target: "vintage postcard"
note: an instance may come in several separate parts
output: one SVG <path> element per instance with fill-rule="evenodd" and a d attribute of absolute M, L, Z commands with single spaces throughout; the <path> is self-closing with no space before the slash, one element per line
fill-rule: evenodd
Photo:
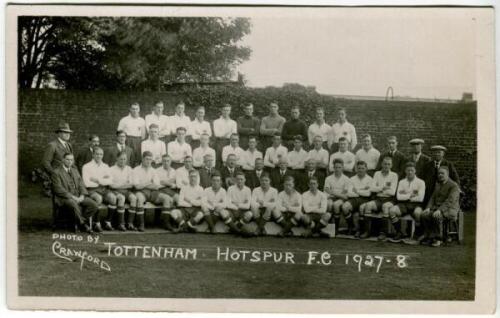
<path fill-rule="evenodd" d="M 325 313 L 493 313 L 496 307 L 495 112 L 494 9 L 486 7 L 334 7 L 30 5 L 7 5 L 6 30 L 7 234 L 8 306 L 12 309 L 38 309 L 144 311 Z"/>

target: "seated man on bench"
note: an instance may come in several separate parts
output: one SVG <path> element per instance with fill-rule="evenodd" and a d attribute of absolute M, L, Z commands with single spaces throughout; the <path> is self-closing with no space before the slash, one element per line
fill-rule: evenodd
<path fill-rule="evenodd" d="M 365 209 L 364 214 L 367 215 L 374 214 L 377 212 L 382 213 L 382 219 L 376 219 L 378 222 L 376 227 L 379 231 L 378 240 L 385 240 L 387 231 L 387 220 L 389 216 L 389 211 L 394 205 L 396 190 L 398 182 L 398 173 L 391 171 L 393 157 L 387 156 L 383 158 L 380 171 L 375 172 L 371 189 L 371 192 L 377 197 L 365 204 Z M 366 232 L 361 237 L 368 237 L 370 233 Z"/>
<path fill-rule="evenodd" d="M 333 214 L 333 218 L 337 229 L 339 228 L 340 220 L 341 213 L 343 204 L 348 201 L 348 193 L 350 185 L 350 179 L 344 173 L 344 163 L 342 159 L 337 158 L 333 161 L 332 165 L 334 173 L 326 178 L 324 186 L 324 193 L 328 195 L 327 211 Z"/>
<path fill-rule="evenodd" d="M 291 229 L 299 224 L 300 220 L 303 218 L 302 207 L 302 197 L 300 193 L 295 190 L 294 185 L 294 178 L 291 176 L 286 176 L 284 183 L 284 190 L 278 194 L 278 201 L 275 209 L 273 212 L 273 216 L 277 223 L 282 226 L 282 231 L 277 235 L 282 236 L 291 235 L 292 233 Z"/>
<path fill-rule="evenodd" d="M 302 223 L 308 228 L 304 234 L 305 237 L 309 237 L 316 233 L 322 234 L 321 230 L 328 225 L 331 215 L 331 214 L 327 212 L 327 195 L 318 189 L 319 183 L 316 177 L 312 176 L 309 180 L 309 190 L 302 194 L 302 200 L 304 213 L 302 217 Z"/>
<path fill-rule="evenodd" d="M 189 171 L 189 185 L 181 187 L 178 202 L 178 208 L 171 211 L 172 217 L 178 224 L 181 230 L 187 230 L 192 232 L 196 231 L 195 227 L 203 218 L 203 214 L 201 206 L 204 193 L 203 188 L 198 183 L 199 174 L 197 170 L 194 169 Z"/>
<path fill-rule="evenodd" d="M 278 193 L 276 189 L 271 186 L 271 180 L 269 174 L 265 172 L 261 175 L 260 180 L 260 186 L 256 188 L 252 191 L 252 197 L 251 206 L 252 216 L 251 220 L 243 218 L 241 223 L 247 223 L 254 219 L 257 223 L 258 227 L 256 235 L 266 235 L 265 224 L 271 220 L 272 214 L 276 206 L 278 197 Z"/>
<path fill-rule="evenodd" d="M 459 202 L 460 190 L 458 184 L 449 177 L 449 168 L 446 166 L 440 166 L 438 172 L 438 182 L 436 183 L 434 191 L 425 209 L 422 214 L 422 224 L 424 231 L 424 236 L 420 240 L 422 244 L 430 244 L 435 247 L 439 247 L 442 243 L 441 230 L 442 223 L 444 219 L 449 219 L 456 221 L 460 209 Z"/>
<path fill-rule="evenodd" d="M 142 163 L 133 169 L 133 182 L 136 193 L 137 203 L 136 216 L 138 225 L 137 227 L 138 231 L 144 232 L 145 228 L 144 211 L 144 206 L 147 201 L 153 204 L 162 204 L 162 215 L 168 213 L 172 207 L 172 199 L 167 194 L 157 191 L 161 188 L 155 169 L 151 166 L 153 159 L 153 154 L 146 150 L 142 155 Z"/>
<path fill-rule="evenodd" d="M 235 224 L 227 208 L 227 197 L 226 190 L 222 186 L 222 179 L 220 173 L 217 171 L 211 175 L 211 181 L 212 185 L 204 190 L 204 194 L 202 200 L 202 205 L 201 205 L 204 216 L 209 228 L 210 233 L 215 233 L 215 224 L 216 222 L 215 217 L 219 217 L 234 232 L 238 232 L 239 230 Z"/>

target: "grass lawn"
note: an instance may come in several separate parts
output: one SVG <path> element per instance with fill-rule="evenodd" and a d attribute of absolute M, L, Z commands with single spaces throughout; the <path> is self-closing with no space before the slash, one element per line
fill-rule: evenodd
<path fill-rule="evenodd" d="M 105 261 L 112 271 L 101 270 L 97 265 L 87 262 L 80 269 L 80 259 L 75 257 L 73 262 L 57 257 L 51 250 L 54 241 L 49 227 L 51 212 L 49 199 L 42 197 L 38 186 L 21 181 L 22 193 L 19 197 L 19 290 L 21 296 L 163 297 L 244 298 L 341 299 L 473 300 L 475 275 L 475 213 L 465 213 L 465 245 L 454 244 L 438 248 L 347 239 L 295 238 L 284 239 L 271 237 L 243 238 L 230 235 L 186 234 L 130 234 L 126 235 L 108 234 L 101 235 L 98 243 L 59 240 L 64 247 L 84 251 Z M 190 248 L 198 250 L 196 259 L 151 258 L 109 256 L 104 242 L 113 242 L 119 245 L 130 245 Z M 294 255 L 294 264 L 286 263 L 217 260 L 217 247 L 261 251 L 288 252 Z M 320 254 L 311 265 L 307 265 L 308 251 L 329 252 L 334 263 L 329 265 L 317 264 L 321 258 Z M 368 255 L 384 255 L 384 260 L 378 271 L 376 266 L 364 265 Z M 397 267 L 396 256 L 400 254 L 405 256 L 407 267 Z M 363 263 L 360 269 L 352 257 L 357 254 L 361 255 Z M 345 263 L 345 254 L 349 254 L 349 264 Z"/>

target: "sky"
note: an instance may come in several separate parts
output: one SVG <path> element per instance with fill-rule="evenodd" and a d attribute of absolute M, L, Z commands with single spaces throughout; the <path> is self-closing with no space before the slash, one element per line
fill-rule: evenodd
<path fill-rule="evenodd" d="M 243 39 L 242 44 L 247 45 L 252 49 L 251 59 L 240 65 L 238 71 L 244 74 L 250 87 L 280 86 L 284 83 L 294 83 L 315 86 L 318 92 L 326 94 L 376 96 L 384 96 L 388 87 L 393 86 L 394 96 L 405 96 L 421 98 L 443 98 L 460 99 L 463 92 L 471 92 L 475 94 L 475 23 L 470 15 L 459 13 L 455 14 L 437 15 L 410 14 L 378 16 L 354 14 L 343 16 L 315 18 L 308 17 L 305 13 L 304 17 L 252 17 L 252 32 Z"/>

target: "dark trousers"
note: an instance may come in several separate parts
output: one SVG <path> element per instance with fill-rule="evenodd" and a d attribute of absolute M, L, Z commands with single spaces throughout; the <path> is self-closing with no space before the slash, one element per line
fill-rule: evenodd
<path fill-rule="evenodd" d="M 135 161 L 130 165 L 134 167 L 139 164 L 140 164 L 142 160 L 141 145 L 142 139 L 141 137 L 127 136 L 126 143 L 126 145 L 130 147 L 133 151 L 133 155 L 131 157 L 131 161 Z"/>
<path fill-rule="evenodd" d="M 230 142 L 229 139 L 221 138 L 216 138 L 215 141 L 215 148 L 217 161 L 216 162 L 216 168 L 220 169 L 223 165 L 222 156 L 222 151 L 224 147 L 224 146 L 229 145 Z"/>
<path fill-rule="evenodd" d="M 62 201 L 61 207 L 68 210 L 73 213 L 75 217 L 80 225 L 85 223 L 92 216 L 94 220 L 98 221 L 98 207 L 97 203 L 93 200 L 87 197 L 85 197 L 83 201 L 79 203 L 75 201 L 70 199 L 66 199 Z"/>

